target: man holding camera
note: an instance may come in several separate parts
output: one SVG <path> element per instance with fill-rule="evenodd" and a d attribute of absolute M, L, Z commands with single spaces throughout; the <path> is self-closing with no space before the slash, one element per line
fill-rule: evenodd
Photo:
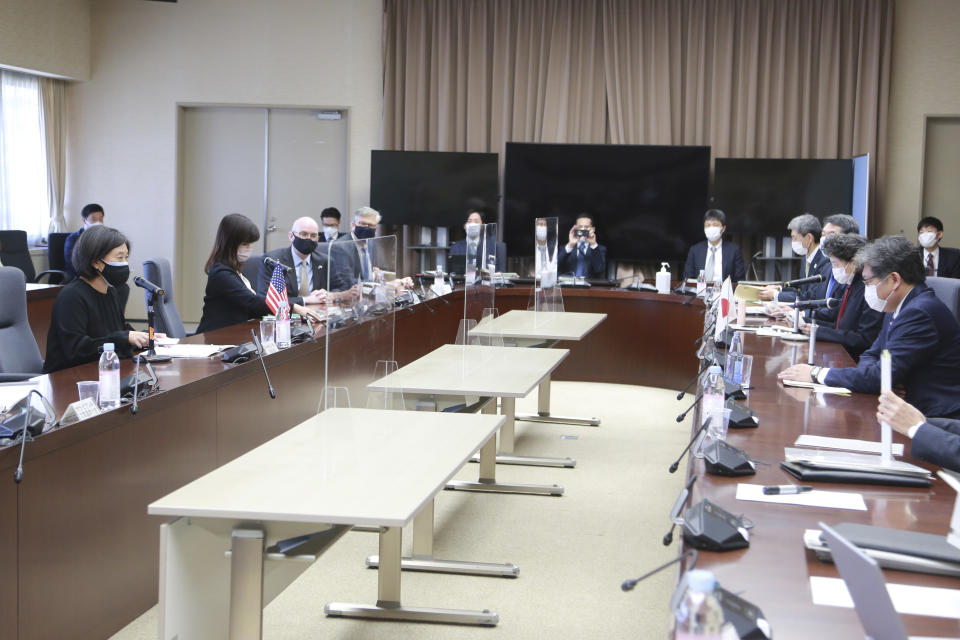
<path fill-rule="evenodd" d="M 558 273 L 572 275 L 589 279 L 606 279 L 606 247 L 597 243 L 594 223 L 592 217 L 585 213 L 580 213 L 576 219 L 576 223 L 569 232 L 569 240 L 565 247 L 565 251 L 560 252 L 558 264 Z"/>

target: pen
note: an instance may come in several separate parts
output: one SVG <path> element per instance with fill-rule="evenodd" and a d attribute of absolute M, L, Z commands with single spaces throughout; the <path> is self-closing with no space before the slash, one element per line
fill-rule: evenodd
<path fill-rule="evenodd" d="M 772 486 L 764 486 L 762 491 L 764 495 L 790 495 L 797 494 L 813 490 L 813 487 L 808 485 L 774 485 Z"/>

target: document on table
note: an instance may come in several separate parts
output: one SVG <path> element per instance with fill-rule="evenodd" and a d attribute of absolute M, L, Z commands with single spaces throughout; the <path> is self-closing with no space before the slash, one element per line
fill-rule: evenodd
<path fill-rule="evenodd" d="M 183 344 L 179 344 L 168 346 L 157 346 L 156 351 L 157 355 L 178 358 L 207 358 L 220 351 L 228 348 L 232 345 Z"/>
<path fill-rule="evenodd" d="M 812 382 L 788 380 L 782 380 L 784 386 L 803 388 L 807 388 L 819 393 L 824 393 L 846 395 L 852 394 L 849 389 L 842 387 L 834 387 L 826 385 L 817 384 Z"/>
<path fill-rule="evenodd" d="M 816 490 L 790 495 L 766 495 L 762 493 L 763 485 L 740 483 L 737 487 L 736 499 L 740 500 L 819 507 L 865 511 L 867 510 L 862 494 L 856 493 Z"/>
<path fill-rule="evenodd" d="M 179 338 L 167 337 L 161 338 L 155 338 L 155 345 L 160 346 L 169 346 L 178 344 L 181 340 Z"/>
<path fill-rule="evenodd" d="M 960 590 L 887 583 L 887 589 L 896 610 L 900 614 L 918 615 L 945 618 L 960 619 Z M 853 603 L 844 581 L 838 578 L 810 576 L 810 584 L 814 604 L 828 606 L 853 608 Z"/>
<path fill-rule="evenodd" d="M 13 383 L 0 383 L 0 412 L 5 412 L 22 400 L 28 395 L 31 390 L 36 389 L 38 385 L 38 381 L 31 381 L 27 380 Z"/>
<path fill-rule="evenodd" d="M 795 446 L 802 446 L 815 448 L 843 450 L 850 451 L 879 454 L 881 443 L 877 442 L 861 440 L 810 435 L 801 435 L 794 443 Z M 904 445 L 900 443 L 893 443 L 893 455 L 902 456 L 904 453 Z"/>

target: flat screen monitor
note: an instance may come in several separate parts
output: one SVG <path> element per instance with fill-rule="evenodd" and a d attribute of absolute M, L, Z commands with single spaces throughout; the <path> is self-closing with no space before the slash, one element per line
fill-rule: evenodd
<path fill-rule="evenodd" d="M 851 214 L 853 186 L 853 165 L 850 159 L 761 159 L 717 158 L 715 162 L 714 185 L 714 206 L 725 211 L 728 233 L 752 235 L 788 236 L 786 226 L 793 217 L 807 212 L 819 218 L 838 213 Z"/>
<path fill-rule="evenodd" d="M 507 143 L 504 176 L 504 237 L 510 255 L 532 255 L 535 217 L 556 217 L 560 220 L 559 243 L 564 245 L 579 213 L 585 212 L 593 217 L 599 243 L 607 247 L 608 264 L 612 261 L 675 261 L 684 259 L 690 245 L 703 239 L 702 222 L 709 190 L 710 147 L 697 146 Z"/>
<path fill-rule="evenodd" d="M 382 214 L 385 224 L 416 224 L 430 226 L 463 227 L 469 208 L 481 208 L 491 221 L 496 221 L 499 193 L 498 153 L 391 151 L 374 150 L 371 159 L 371 206 Z"/>

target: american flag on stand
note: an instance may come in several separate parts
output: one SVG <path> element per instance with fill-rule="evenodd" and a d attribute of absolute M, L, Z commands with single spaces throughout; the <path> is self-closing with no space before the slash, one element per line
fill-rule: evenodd
<path fill-rule="evenodd" d="M 280 308 L 289 305 L 286 285 L 285 274 L 282 266 L 278 264 L 275 268 L 267 292 L 265 300 L 267 305 L 274 314 L 277 314 Z"/>

